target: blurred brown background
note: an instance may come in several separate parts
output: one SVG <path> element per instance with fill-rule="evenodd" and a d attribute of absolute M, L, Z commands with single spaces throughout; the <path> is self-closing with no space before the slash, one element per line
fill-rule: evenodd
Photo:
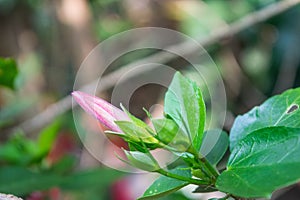
<path fill-rule="evenodd" d="M 299 52 L 300 40 L 300 5 L 279 12 L 256 23 L 255 13 L 282 2 L 274 0 L 249 0 L 245 1 L 233 0 L 224 1 L 218 0 L 78 0 L 0 0 L 0 57 L 12 57 L 17 61 L 18 75 L 15 81 L 15 91 L 4 87 L 0 87 L 0 132 L 1 136 L 0 157 L 0 192 L 10 192 L 31 200 L 44 199 L 101 199 L 130 200 L 141 194 L 145 188 L 134 191 L 140 176 L 130 176 L 102 167 L 83 147 L 77 135 L 72 116 L 69 95 L 73 88 L 76 73 L 84 59 L 97 44 L 115 34 L 132 28 L 154 26 L 167 28 L 179 31 L 200 41 L 210 39 L 205 48 L 216 63 L 221 73 L 225 86 L 227 97 L 227 116 L 224 129 L 229 131 L 235 116 L 244 112 L 261 103 L 270 96 L 300 85 L 300 56 Z M 132 96 L 130 110 L 141 119 L 146 117 L 141 107 L 149 109 L 152 105 L 162 101 L 164 89 L 156 85 L 147 85 L 138 89 Z M 119 69 L 124 65 L 149 56 L 157 52 L 147 51 L 139 51 L 120 59 L 106 73 Z M 212 38 L 222 28 L 230 29 L 235 22 L 248 23 L 242 20 L 248 15 L 254 22 L 230 35 Z M 274 199 L 299 199 L 300 191 L 297 185 L 274 194 Z M 182 59 L 176 58 L 165 63 L 177 69 L 190 67 Z M 50 107 L 45 114 L 32 121 L 32 118 L 53 104 L 57 106 L 56 110 Z M 109 99 L 111 92 L 110 87 L 98 95 Z M 176 194 L 169 199 L 188 199 L 183 194 Z M 87 83 L 92 78 L 93 72 L 86 77 Z M 7 182 L 16 184 L 10 188 L 5 186 Z M 65 103 L 60 102 L 66 96 Z M 33 180 L 31 185 L 27 180 Z M 46 116 L 47 120 L 41 119 Z"/>

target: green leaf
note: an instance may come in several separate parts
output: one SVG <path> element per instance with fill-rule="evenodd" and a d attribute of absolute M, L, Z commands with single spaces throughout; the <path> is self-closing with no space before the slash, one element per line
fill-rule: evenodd
<path fill-rule="evenodd" d="M 300 128 L 276 127 L 269 127 L 267 128 L 260 129 L 246 136 L 233 150 L 227 165 L 227 169 L 218 177 L 216 185 L 219 190 L 225 192 L 238 196 L 247 198 L 264 197 L 269 198 L 274 190 L 284 187 L 297 182 L 300 180 Z"/>
<path fill-rule="evenodd" d="M 228 148 L 228 144 L 229 140 L 228 138 L 228 134 L 224 131 L 215 129 L 216 130 L 209 130 L 204 133 L 204 137 L 200 151 L 201 155 L 205 156 L 205 158 L 211 163 L 209 164 L 216 165 L 220 161 L 226 152 Z"/>
<path fill-rule="evenodd" d="M 31 164 L 35 162 L 39 162 L 41 157 L 39 155 L 39 149 L 35 147 L 37 147 L 36 143 L 35 143 L 31 140 L 27 139 L 23 134 L 16 134 L 10 138 L 6 143 L 0 146 L 0 158 L 3 162 L 12 163 L 17 165 L 21 165 L 23 166 Z"/>
<path fill-rule="evenodd" d="M 9 142 L 0 146 L 0 160 L 3 162 L 7 163 L 11 163 L 21 165 L 25 163 L 27 164 L 29 159 L 28 160 L 28 156 L 23 154 L 22 153 L 17 147 L 16 149 L 16 145 L 9 141 Z"/>
<path fill-rule="evenodd" d="M 61 124 L 59 120 L 55 121 L 51 124 L 45 128 L 40 132 L 37 144 L 39 148 L 39 151 L 40 155 L 43 155 L 49 152 L 55 140 L 59 130 L 61 126 Z"/>
<path fill-rule="evenodd" d="M 53 164 L 49 170 L 49 172 L 52 172 L 56 174 L 64 174 L 68 173 L 73 169 L 76 167 L 77 162 L 77 158 L 73 155 L 65 155 L 59 160 Z"/>
<path fill-rule="evenodd" d="M 160 198 L 160 200 L 175 200 L 173 199 L 178 200 L 189 200 L 191 199 L 185 196 L 185 195 L 180 192 L 176 192 L 174 193 L 173 193 L 167 196 Z"/>
<path fill-rule="evenodd" d="M 177 133 L 179 129 L 179 128 L 175 122 L 171 119 L 168 119 L 164 118 L 162 119 L 155 119 L 151 120 L 153 125 L 155 129 L 159 140 L 166 144 L 168 144 L 173 140 Z"/>
<path fill-rule="evenodd" d="M 176 151 L 183 152 L 187 150 L 189 148 L 190 144 L 188 136 L 184 133 L 172 119 L 162 118 L 164 119 L 153 119 L 152 122 L 154 127 L 156 131 L 158 140 L 167 145 L 171 147 Z"/>
<path fill-rule="evenodd" d="M 188 185 L 190 183 L 183 181 L 164 176 L 160 176 L 157 180 L 155 180 L 152 184 L 145 192 L 142 197 L 139 198 L 139 200 L 157 199 L 158 198 L 165 196 L 174 192 Z M 191 173 L 189 169 L 179 167 L 177 168 L 169 171 L 172 173 L 182 176 L 186 177 L 191 178 Z"/>
<path fill-rule="evenodd" d="M 11 166 L 7 167 L 4 167 L 0 168 L 0 192 L 3 193 L 8 193 L 20 196 L 28 194 L 34 191 L 43 190 L 48 189 L 54 186 L 59 184 L 62 179 L 55 175 L 51 174 L 43 174 L 30 171 L 24 168 L 18 167 Z"/>
<path fill-rule="evenodd" d="M 189 136 L 193 146 L 198 151 L 200 148 L 202 142 L 206 116 L 205 105 L 201 92 L 199 88 L 195 83 L 188 79 L 184 77 L 178 72 L 173 76 L 174 77 L 165 96 L 165 105 L 164 110 L 166 115 L 173 119 L 181 129 L 185 131 Z"/>
<path fill-rule="evenodd" d="M 282 94 L 273 97 L 264 102 L 261 106 L 253 108 L 252 110 L 245 114 L 237 117 L 234 123 L 230 133 L 230 149 L 232 150 L 238 143 L 242 139 L 250 133 L 261 128 L 273 126 L 284 126 L 289 127 L 300 128 L 300 112 L 299 108 L 300 104 L 300 88 L 288 90 Z"/>
<path fill-rule="evenodd" d="M 115 180 L 124 174 L 116 171 L 117 170 L 110 169 L 100 168 L 81 171 L 75 173 L 67 176 L 62 176 L 55 174 L 47 172 L 36 172 L 20 167 L 10 166 L 8 167 L 0 167 L 0 192 L 3 193 L 16 194 L 14 195 L 23 196 L 29 194 L 35 191 L 44 190 L 50 189 L 55 186 L 61 188 L 65 190 L 85 190 L 95 188 L 107 187 L 107 185 L 111 183 Z"/>
<path fill-rule="evenodd" d="M 113 182 L 118 178 L 119 178 L 125 174 L 112 169 L 100 168 L 94 168 L 96 169 L 92 169 L 76 172 L 68 176 L 64 177 L 61 183 L 60 184 L 60 188 L 64 189 L 65 190 L 75 190 L 73 191 L 82 190 L 105 187 Z"/>
<path fill-rule="evenodd" d="M 0 58 L 0 85 L 8 87 L 12 89 L 15 89 L 14 81 L 17 76 L 18 72 L 17 67 L 17 65 L 14 59 L 8 58 Z"/>
<path fill-rule="evenodd" d="M 136 151 L 128 151 L 124 150 L 126 156 L 130 164 L 133 166 L 146 171 L 155 171 L 159 169 L 160 169 L 160 167 L 157 162 L 153 159 L 150 153 L 144 153 Z"/>

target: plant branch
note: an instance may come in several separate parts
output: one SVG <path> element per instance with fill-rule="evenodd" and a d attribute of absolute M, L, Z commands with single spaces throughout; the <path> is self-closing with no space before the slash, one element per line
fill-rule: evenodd
<path fill-rule="evenodd" d="M 202 170 L 202 171 L 210 177 L 212 178 L 214 184 L 219 175 L 219 171 L 209 163 L 209 162 L 205 157 L 200 154 L 193 148 L 191 148 L 188 152 L 192 153 L 194 157 L 194 158 L 199 166 L 199 167 L 203 167 L 204 169 L 199 168 Z"/>
<path fill-rule="evenodd" d="M 216 42 L 234 35 L 254 25 L 262 22 L 291 8 L 300 3 L 300 0 L 285 0 L 275 3 L 261 10 L 251 13 L 237 21 L 213 31 L 208 37 L 196 41 L 203 46 L 208 46 Z M 168 53 L 168 51 L 173 52 L 178 52 L 181 56 L 187 55 L 195 51 L 199 48 L 189 42 L 183 42 L 166 48 L 166 51 L 159 52 L 130 64 L 126 65 L 102 78 L 100 87 L 98 87 L 98 92 L 113 87 L 122 75 L 129 70 L 139 65 L 147 63 L 166 63 L 176 58 L 177 55 Z M 27 120 L 15 127 L 7 131 L 7 133 L 13 132 L 17 129 L 21 129 L 26 133 L 38 130 L 50 123 L 58 116 L 64 113 L 72 108 L 72 98 L 69 96 L 66 97 L 51 105 L 43 111 L 32 118 Z M 88 90 L 95 87 L 98 81 L 94 81 L 80 89 L 83 90 Z M 149 70 L 153 70 L 153 68 L 144 68 L 144 71 L 138 70 L 133 70 L 132 76 L 136 76 Z"/>

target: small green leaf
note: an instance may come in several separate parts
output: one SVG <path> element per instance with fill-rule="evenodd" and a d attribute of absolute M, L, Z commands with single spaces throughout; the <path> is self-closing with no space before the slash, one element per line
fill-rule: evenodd
<path fill-rule="evenodd" d="M 14 81 L 17 76 L 18 72 L 17 68 L 17 64 L 16 64 L 15 60 L 14 60 L 10 58 L 0 58 L 0 85 L 2 85 L 8 87 L 12 89 L 15 89 Z"/>
<path fill-rule="evenodd" d="M 171 147 L 176 151 L 183 152 L 187 150 L 189 148 L 190 144 L 188 136 L 184 133 L 172 119 L 162 118 L 164 119 L 153 119 L 152 122 L 154 127 L 156 131 L 158 140 L 167 145 Z"/>
<path fill-rule="evenodd" d="M 155 171 L 159 169 L 160 169 L 160 167 L 156 161 L 154 160 L 150 154 L 151 153 L 144 153 L 136 151 L 128 151 L 124 150 L 126 156 L 130 164 L 133 166 L 146 171 Z"/>
<path fill-rule="evenodd" d="M 264 197 L 269 198 L 274 190 L 296 183 L 300 180 L 300 128 L 276 127 L 268 127 L 252 132 L 239 142 L 233 150 L 227 165 L 227 169 L 218 177 L 216 185 L 219 190 L 225 192 L 238 196 L 248 198 Z"/>
<path fill-rule="evenodd" d="M 23 134 L 16 134 L 10 138 L 6 143 L 0 146 L 0 159 L 4 162 L 11 163 L 19 165 L 24 166 L 31 164 L 35 162 L 39 162 L 41 160 L 41 156 L 39 154 L 39 150 L 35 142 L 26 138 Z"/>
<path fill-rule="evenodd" d="M 230 133 L 230 151 L 238 144 L 238 142 L 250 133 L 261 128 L 273 126 L 284 126 L 289 127 L 300 128 L 300 108 L 299 110 L 300 102 L 300 88 L 288 90 L 282 94 L 273 97 L 264 102 L 261 106 L 253 108 L 252 110 L 245 114 L 237 117 L 234 123 Z"/>
<path fill-rule="evenodd" d="M 158 198 L 165 196 L 174 192 L 188 185 L 190 183 L 183 181 L 164 176 L 160 176 L 157 180 L 155 180 L 152 184 L 145 192 L 142 197 L 139 198 L 139 200 L 157 199 Z M 191 178 L 191 173 L 189 169 L 179 167 L 170 171 L 171 173 L 186 177 Z"/>
<path fill-rule="evenodd" d="M 200 151 L 201 155 L 205 156 L 205 157 L 212 165 L 216 165 L 222 158 L 226 152 L 228 148 L 229 138 L 228 140 L 228 135 L 225 131 L 214 129 L 216 130 L 209 130 L 204 133 L 204 137 Z"/>
<path fill-rule="evenodd" d="M 61 125 L 62 124 L 58 121 L 54 121 L 54 122 L 45 128 L 40 132 L 37 144 L 40 152 L 40 155 L 43 155 L 49 152 L 55 140 Z"/>
<path fill-rule="evenodd" d="M 184 77 L 178 72 L 174 75 L 173 79 L 165 96 L 165 105 L 164 110 L 166 115 L 173 119 L 181 129 L 185 131 L 190 138 L 190 142 L 197 151 L 199 150 L 202 142 L 205 123 L 206 114 L 205 105 L 201 92 L 199 88 L 195 83 L 188 79 Z"/>

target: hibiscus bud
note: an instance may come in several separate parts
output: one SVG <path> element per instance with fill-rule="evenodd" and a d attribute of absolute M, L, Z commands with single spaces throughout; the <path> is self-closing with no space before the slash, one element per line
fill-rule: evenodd
<path fill-rule="evenodd" d="M 118 120 L 118 121 L 122 120 L 127 121 L 131 120 L 129 118 L 123 111 L 104 100 L 100 98 L 91 95 L 78 91 L 73 91 L 72 95 L 77 103 L 88 113 L 92 115 L 104 125 L 111 130 L 117 132 L 122 132 L 118 126 L 113 122 Z"/>

